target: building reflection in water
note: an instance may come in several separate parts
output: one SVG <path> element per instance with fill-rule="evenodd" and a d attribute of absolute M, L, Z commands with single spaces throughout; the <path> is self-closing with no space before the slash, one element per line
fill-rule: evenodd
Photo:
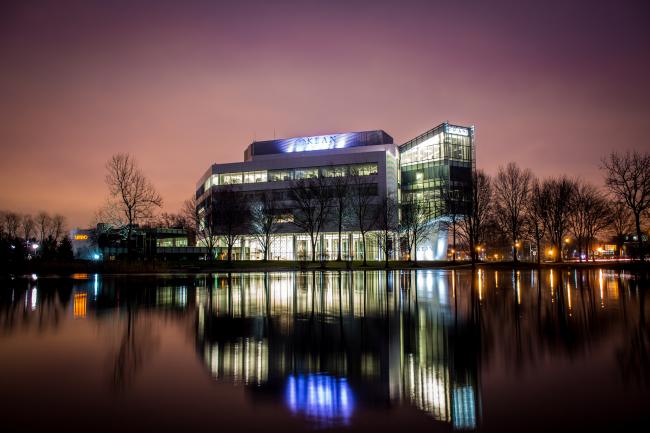
<path fill-rule="evenodd" d="M 299 375 L 288 374 L 285 395 L 285 401 L 292 413 L 303 415 L 313 420 L 321 427 L 339 424 L 348 424 L 353 411 L 354 404 L 352 391 L 346 379 L 334 377 L 326 374 L 315 374 Z"/>
<path fill-rule="evenodd" d="M 139 277 L 106 277 L 78 273 L 70 279 L 29 278 L 6 281 L 0 295 L 0 327 L 6 332 L 21 328 L 58 326 L 61 317 L 97 320 L 118 318 L 120 336 L 115 347 L 115 381 L 127 385 L 144 369 L 157 347 L 156 322 L 161 318 L 185 327 L 212 378 L 245 387 L 255 403 L 266 398 L 284 402 L 288 411 L 322 427 L 352 424 L 360 411 L 407 404 L 458 430 L 478 429 L 482 421 L 481 371 L 487 368 L 527 369 L 538 372 L 539 360 L 584 356 L 615 332 L 621 333 L 611 350 L 625 385 L 650 384 L 650 337 L 647 320 L 647 280 L 624 271 L 592 270 L 550 271 L 457 271 L 425 270 L 397 272 L 293 272 L 262 274 L 233 274 Z"/>
<path fill-rule="evenodd" d="M 470 304 L 452 297 L 449 287 L 470 291 L 468 283 L 458 286 L 449 272 L 432 270 L 414 272 L 288 273 L 217 275 L 196 293 L 198 349 L 214 378 L 251 386 L 252 393 L 283 393 L 289 410 L 322 425 L 346 424 L 351 417 L 356 404 L 365 406 L 409 404 L 458 429 L 474 429 L 479 419 L 478 358 L 480 347 L 471 314 L 455 314 L 453 308 L 470 309 Z"/>

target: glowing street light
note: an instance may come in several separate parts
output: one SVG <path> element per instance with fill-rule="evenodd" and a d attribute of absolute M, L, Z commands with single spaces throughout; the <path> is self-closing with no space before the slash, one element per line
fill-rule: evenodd
<path fill-rule="evenodd" d="M 39 247 L 39 245 L 35 243 L 34 243 L 32 244 L 31 245 L 32 248 L 35 252 Z"/>

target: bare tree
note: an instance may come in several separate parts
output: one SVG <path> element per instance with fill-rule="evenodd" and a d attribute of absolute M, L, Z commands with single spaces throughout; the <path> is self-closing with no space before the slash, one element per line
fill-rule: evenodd
<path fill-rule="evenodd" d="M 378 236 L 378 243 L 384 255 L 385 263 L 385 267 L 388 267 L 388 264 L 392 250 L 396 247 L 393 243 L 394 235 L 399 230 L 398 218 L 399 206 L 396 199 L 393 196 L 389 195 L 382 200 L 379 208 L 377 222 L 377 227 L 379 231 Z"/>
<path fill-rule="evenodd" d="M 330 207 L 331 198 L 328 189 L 326 179 L 319 177 L 315 178 L 301 179 L 295 182 L 291 191 L 291 196 L 295 206 L 294 224 L 310 237 L 312 262 L 316 261 L 316 247 L 321 232 L 324 228 L 331 210 Z"/>
<path fill-rule="evenodd" d="M 5 218 L 6 212 L 2 210 L 0 210 L 0 239 L 4 239 L 7 236 L 5 224 Z"/>
<path fill-rule="evenodd" d="M 576 187 L 576 181 L 564 176 L 559 178 L 545 179 L 542 185 L 542 193 L 546 200 L 544 215 L 544 224 L 547 229 L 551 243 L 557 250 L 556 261 L 562 262 L 562 242 L 569 229 L 569 217 L 572 210 L 573 197 Z"/>
<path fill-rule="evenodd" d="M 189 199 L 185 200 L 181 213 L 184 218 L 196 233 L 197 242 L 207 248 L 209 260 L 213 260 L 215 256 L 216 238 L 217 235 L 212 212 L 210 212 L 204 208 L 199 208 L 194 194 Z"/>
<path fill-rule="evenodd" d="M 460 191 L 456 189 L 448 186 L 443 189 L 442 197 L 445 208 L 445 218 L 440 222 L 441 226 L 452 233 L 452 261 L 455 262 L 457 257 L 457 242 L 459 226 L 460 221 L 467 210 Z"/>
<path fill-rule="evenodd" d="M 26 242 L 33 237 L 34 231 L 34 221 L 31 215 L 27 214 L 22 216 L 21 225 L 23 236 Z"/>
<path fill-rule="evenodd" d="M 65 225 L 65 217 L 57 213 L 51 220 L 51 235 L 54 240 L 58 242 L 63 238 L 66 230 Z"/>
<path fill-rule="evenodd" d="M 589 253 L 593 257 L 592 242 L 598 234 L 604 230 L 611 222 L 611 212 L 607 201 L 603 195 L 593 185 L 582 182 L 578 182 L 573 199 L 573 209 L 569 220 L 571 229 L 578 243 L 578 248 L 581 262 L 582 260 L 582 249 L 583 245 L 588 259 Z"/>
<path fill-rule="evenodd" d="M 533 179 L 532 184 L 529 204 L 527 207 L 527 226 L 529 235 L 535 242 L 537 252 L 536 257 L 537 265 L 541 264 L 542 249 L 541 244 L 547 230 L 545 223 L 545 216 L 547 200 L 546 195 L 547 191 L 544 190 L 537 179 Z"/>
<path fill-rule="evenodd" d="M 405 196 L 400 207 L 401 212 L 400 225 L 400 231 L 403 237 L 409 261 L 414 259 L 417 263 L 417 244 L 421 241 L 425 239 L 432 229 L 433 221 L 433 217 L 435 214 L 435 210 L 431 208 L 429 204 L 425 203 L 417 198 L 413 193 Z"/>
<path fill-rule="evenodd" d="M 44 211 L 40 211 L 36 217 L 36 221 L 35 221 L 38 238 L 39 242 L 43 243 L 46 238 L 50 235 L 51 228 L 51 224 L 52 220 L 48 213 Z"/>
<path fill-rule="evenodd" d="M 272 236 L 278 231 L 277 216 L 277 210 L 276 202 L 273 197 L 272 192 L 266 191 L 251 204 L 250 214 L 251 216 L 251 230 L 254 235 L 262 247 L 263 256 L 263 260 L 267 262 L 272 241 Z"/>
<path fill-rule="evenodd" d="M 18 238 L 18 233 L 21 222 L 21 216 L 13 212 L 6 212 L 4 215 L 4 224 L 7 235 L 10 239 Z"/>
<path fill-rule="evenodd" d="M 342 234 L 346 218 L 350 205 L 350 195 L 349 191 L 350 183 L 343 168 L 341 171 L 335 171 L 335 176 L 328 178 L 329 188 L 331 192 L 333 211 L 335 213 L 338 233 L 337 261 L 342 261 Z"/>
<path fill-rule="evenodd" d="M 234 245 L 238 242 L 242 241 L 244 233 L 249 225 L 249 210 L 245 199 L 240 191 L 236 191 L 230 187 L 225 187 L 217 190 L 213 193 L 211 211 L 215 230 L 215 234 L 223 239 L 227 247 L 227 261 L 232 263 L 232 254 Z"/>
<path fill-rule="evenodd" d="M 112 156 L 106 165 L 107 172 L 105 180 L 109 189 L 110 197 L 109 202 L 105 210 L 105 214 L 111 216 L 113 220 L 121 221 L 127 228 L 127 254 L 130 255 L 131 249 L 131 236 L 134 224 L 153 217 L 154 209 L 162 206 L 162 198 L 141 171 L 135 159 L 130 154 L 117 154 Z"/>
<path fill-rule="evenodd" d="M 471 186 L 467 202 L 470 203 L 469 207 L 461 216 L 459 222 L 459 234 L 464 241 L 468 244 L 472 263 L 478 262 L 478 254 L 477 247 L 484 241 L 487 225 L 491 216 L 493 191 L 490 177 L 481 170 L 476 170 L 472 175 Z"/>
<path fill-rule="evenodd" d="M 611 194 L 619 200 L 627 205 L 632 214 L 636 230 L 638 245 L 638 254 L 640 258 L 644 258 L 643 232 L 641 226 L 641 219 L 646 212 L 650 211 L 650 153 L 628 152 L 621 154 L 613 152 L 602 161 L 602 168 L 605 172 L 605 183 Z"/>
<path fill-rule="evenodd" d="M 350 212 L 355 228 L 360 232 L 362 240 L 363 256 L 363 264 L 367 266 L 367 251 L 366 242 L 368 232 L 376 226 L 378 215 L 378 207 L 376 203 L 376 191 L 377 185 L 373 183 L 369 183 L 368 176 L 360 175 L 357 171 L 353 169 L 350 174 Z"/>
<path fill-rule="evenodd" d="M 617 256 L 621 259 L 625 236 L 629 233 L 633 226 L 632 214 L 626 204 L 626 203 L 619 201 L 615 201 L 610 205 L 611 209 L 611 217 L 610 227 L 615 239 L 617 250 Z"/>
<path fill-rule="evenodd" d="M 511 242 L 512 253 L 514 262 L 518 262 L 517 251 L 517 244 L 521 238 L 523 233 L 526 219 L 526 205 L 529 201 L 529 197 L 532 177 L 531 171 L 527 169 L 521 169 L 515 162 L 510 162 L 504 168 L 500 166 L 494 183 L 495 197 L 495 218 L 500 228 L 509 238 Z"/>

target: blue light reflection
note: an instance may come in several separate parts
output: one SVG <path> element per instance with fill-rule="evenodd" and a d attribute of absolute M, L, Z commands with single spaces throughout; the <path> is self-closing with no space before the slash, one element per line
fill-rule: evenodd
<path fill-rule="evenodd" d="M 304 415 L 317 421 L 324 426 L 331 426 L 337 424 L 348 424 L 354 409 L 354 401 L 351 388 L 345 378 L 338 378 L 325 374 L 310 374 L 306 375 L 290 375 L 287 380 L 285 396 L 286 403 L 292 413 Z"/>

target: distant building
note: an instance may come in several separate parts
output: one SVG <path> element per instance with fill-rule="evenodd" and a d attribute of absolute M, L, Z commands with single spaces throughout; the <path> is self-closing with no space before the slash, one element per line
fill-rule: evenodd
<path fill-rule="evenodd" d="M 297 210 L 292 200 L 291 190 L 300 179 L 356 175 L 367 176 L 367 182 L 373 195 L 373 205 L 378 206 L 387 196 L 403 202 L 409 195 L 433 208 L 432 218 L 443 222 L 452 210 L 446 205 L 448 196 L 456 196 L 460 202 L 466 199 L 475 159 L 474 128 L 444 123 L 399 146 L 394 143 L 392 137 L 382 130 L 323 135 L 253 142 L 244 151 L 244 162 L 213 164 L 198 181 L 196 193 L 198 211 L 207 220 L 218 192 L 226 187 L 242 194 L 242 199 L 249 202 L 267 192 L 271 192 L 282 213 L 278 231 L 271 244 L 269 259 L 295 260 L 311 256 L 309 237 L 294 224 Z M 447 232 L 442 224 L 432 224 L 433 228 L 424 242 L 418 243 L 416 255 L 419 260 L 438 260 L 447 258 Z M 326 224 L 317 245 L 317 255 L 320 259 L 331 260 L 337 258 L 338 236 L 335 217 Z M 262 247 L 249 230 L 233 250 L 235 259 L 262 259 Z M 362 259 L 361 235 L 348 226 L 341 242 L 342 255 L 347 258 Z M 366 252 L 370 260 L 382 260 L 383 254 L 374 235 L 367 238 Z M 217 255 L 223 254 L 226 245 L 218 242 Z M 397 241 L 392 258 L 397 258 Z"/>
<path fill-rule="evenodd" d="M 176 259 L 204 257 L 207 253 L 206 248 L 194 246 L 195 240 L 188 230 L 181 228 L 153 228 L 136 226 L 132 228 L 130 242 L 132 254 L 137 257 L 152 258 L 172 258 Z M 126 227 L 115 228 L 109 225 L 100 223 L 93 229 L 77 229 L 72 231 L 71 236 L 74 254 L 75 258 L 85 260 L 113 260 L 128 253 L 127 242 L 128 231 Z"/>

